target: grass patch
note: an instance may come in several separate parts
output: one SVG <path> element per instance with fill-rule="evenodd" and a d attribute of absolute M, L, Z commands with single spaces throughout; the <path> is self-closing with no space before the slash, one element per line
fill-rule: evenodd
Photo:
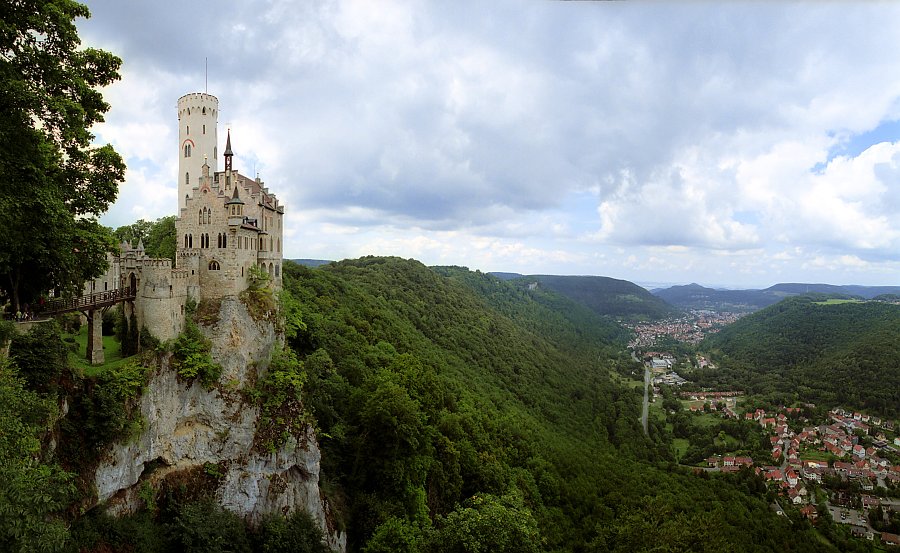
<path fill-rule="evenodd" d="M 835 458 L 831 453 L 815 450 L 804 450 L 800 455 L 801 460 L 829 461 Z"/>
<path fill-rule="evenodd" d="M 717 414 L 707 413 L 702 413 L 700 414 L 694 414 L 692 423 L 698 426 L 706 428 L 715 426 L 719 424 L 722 420 L 721 416 Z"/>
<path fill-rule="evenodd" d="M 832 298 L 824 301 L 814 302 L 814 304 L 819 305 L 834 305 L 850 303 L 863 303 L 863 301 L 855 299 L 842 299 Z"/>
<path fill-rule="evenodd" d="M 675 453 L 676 460 L 680 461 L 686 453 L 690 445 L 690 440 L 683 438 L 673 438 L 672 443 L 673 448 Z"/>
<path fill-rule="evenodd" d="M 102 336 L 105 363 L 101 365 L 91 365 L 87 358 L 87 345 L 88 325 L 83 325 L 77 334 L 63 333 L 62 337 L 64 341 L 69 337 L 74 338 L 78 350 L 69 352 L 69 360 L 72 366 L 81 370 L 87 376 L 96 376 L 111 369 L 121 368 L 127 361 L 136 356 L 123 357 L 121 353 L 121 343 L 113 336 Z"/>

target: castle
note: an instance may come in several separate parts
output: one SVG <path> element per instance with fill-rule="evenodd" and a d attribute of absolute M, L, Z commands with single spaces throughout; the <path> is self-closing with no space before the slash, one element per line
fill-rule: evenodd
<path fill-rule="evenodd" d="M 142 242 L 135 247 L 126 242 L 121 245 L 119 254 L 109 256 L 109 268 L 104 275 L 86 283 L 85 294 L 111 290 L 129 289 L 135 298 L 125 302 L 126 317 L 136 317 L 139 328 L 146 327 L 160 340 L 175 338 L 184 328 L 185 305 L 188 300 L 201 301 L 237 295 L 249 286 L 251 270 L 254 266 L 269 276 L 270 286 L 276 290 L 281 288 L 284 207 L 259 178 L 248 178 L 233 168 L 230 129 L 223 150 L 224 170 L 219 172 L 217 134 L 218 98 L 206 93 L 192 93 L 181 97 L 177 103 L 179 132 L 178 155 L 179 160 L 176 263 L 173 269 L 171 260 L 146 257 Z M 102 346 L 98 332 L 92 332 L 92 341 L 100 343 L 90 361 L 102 363 Z"/>

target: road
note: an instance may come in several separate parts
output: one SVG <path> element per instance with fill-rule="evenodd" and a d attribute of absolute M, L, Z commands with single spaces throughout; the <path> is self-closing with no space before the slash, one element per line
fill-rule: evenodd
<path fill-rule="evenodd" d="M 649 368 L 645 367 L 644 376 L 644 391 L 642 417 L 641 420 L 645 435 L 649 436 L 648 425 L 649 403 L 649 390 L 651 378 L 651 374 Z"/>

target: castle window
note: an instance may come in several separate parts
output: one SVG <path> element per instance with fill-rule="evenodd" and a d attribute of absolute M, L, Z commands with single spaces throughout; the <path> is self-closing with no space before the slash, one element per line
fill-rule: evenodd
<path fill-rule="evenodd" d="M 198 210 L 198 222 L 199 224 L 203 224 L 203 210 L 201 209 L 202 210 Z"/>
<path fill-rule="evenodd" d="M 215 160 L 216 158 L 217 160 L 217 147 L 214 146 L 213 156 Z"/>
<path fill-rule="evenodd" d="M 202 134 L 206 135 L 206 128 L 205 124 L 203 125 L 202 126 Z"/>
<path fill-rule="evenodd" d="M 242 267 L 241 270 L 241 275 L 243 278 L 244 274 L 244 267 Z"/>
<path fill-rule="evenodd" d="M 184 157 L 187 158 L 191 157 L 191 152 L 192 152 L 190 144 L 185 144 L 184 147 Z"/>
<path fill-rule="evenodd" d="M 213 270 L 217 271 L 220 270 L 220 266 L 218 262 L 214 260 L 209 263 L 209 267 L 208 265 L 209 270 Z"/>
<path fill-rule="evenodd" d="M 222 239 L 222 248 L 227 248 L 227 234 L 224 234 L 223 232 Z"/>
<path fill-rule="evenodd" d="M 185 175 L 185 184 L 188 185 L 190 184 L 189 172 L 186 172 Z"/>
<path fill-rule="evenodd" d="M 276 264 L 275 267 L 275 276 L 278 277 L 280 272 L 280 264 Z"/>
<path fill-rule="evenodd" d="M 211 210 L 208 208 L 206 208 L 206 223 L 209 224 L 210 224 L 211 220 Z"/>
<path fill-rule="evenodd" d="M 192 234 L 188 235 L 188 247 L 191 248 L 193 247 Z"/>
<path fill-rule="evenodd" d="M 189 135 L 189 125 L 186 125 L 186 134 Z M 190 110 L 188 110 L 188 115 L 190 115 Z"/>
<path fill-rule="evenodd" d="M 269 275 L 273 275 L 274 273 L 273 265 L 274 264 L 270 263 L 268 269 L 268 273 Z"/>
<path fill-rule="evenodd" d="M 206 110 L 204 106 L 202 109 L 202 115 L 205 115 L 206 114 Z"/>
<path fill-rule="evenodd" d="M 277 252 L 281 252 L 281 245 L 280 238 L 278 239 L 276 239 L 276 244 Z"/>

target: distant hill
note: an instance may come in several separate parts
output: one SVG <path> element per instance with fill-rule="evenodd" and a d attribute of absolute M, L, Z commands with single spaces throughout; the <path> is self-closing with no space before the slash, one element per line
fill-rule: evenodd
<path fill-rule="evenodd" d="M 777 303 L 786 297 L 811 293 L 823 293 L 838 296 L 871 299 L 881 295 L 900 293 L 900 286 L 886 286 L 868 287 L 864 286 L 793 283 L 781 283 L 762 290 L 751 289 L 743 290 L 724 290 L 708 288 L 697 284 L 692 284 L 653 290 L 654 295 L 681 309 L 707 309 L 721 311 L 754 311 Z"/>
<path fill-rule="evenodd" d="M 333 262 L 330 260 L 306 259 L 292 259 L 293 262 L 306 267 L 315 268 Z"/>
<path fill-rule="evenodd" d="M 817 301 L 815 297 L 800 296 L 789 298 L 743 318 L 704 340 L 701 346 L 719 359 L 722 370 L 696 372 L 698 382 L 704 385 L 738 386 L 752 393 L 773 393 L 829 405 L 842 405 L 894 417 L 900 416 L 900 306 L 876 302 Z"/>
<path fill-rule="evenodd" d="M 628 281 L 598 276 L 569 276 L 532 275 L 519 278 L 515 282 L 526 287 L 541 287 L 561 294 L 601 315 L 628 320 L 655 320 L 679 314 L 679 310 L 640 286 Z"/>
<path fill-rule="evenodd" d="M 489 272 L 488 274 L 492 275 L 502 280 L 511 280 L 522 277 L 523 275 L 519 273 L 505 272 Z"/>

